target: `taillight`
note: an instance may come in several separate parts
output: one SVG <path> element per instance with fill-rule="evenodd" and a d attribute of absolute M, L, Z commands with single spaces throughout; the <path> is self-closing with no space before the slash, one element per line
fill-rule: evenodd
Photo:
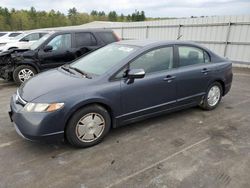
<path fill-rule="evenodd" d="M 113 33 L 117 41 L 120 41 L 121 39 L 114 31 Z"/>

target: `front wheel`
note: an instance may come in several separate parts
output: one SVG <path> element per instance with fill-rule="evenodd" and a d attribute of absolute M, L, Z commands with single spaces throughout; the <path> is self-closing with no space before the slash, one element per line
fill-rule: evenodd
<path fill-rule="evenodd" d="M 36 74 L 37 74 L 37 71 L 32 67 L 28 65 L 21 65 L 17 67 L 16 67 L 13 72 L 13 78 L 16 84 L 20 85 L 21 84 L 25 81 L 29 79 Z"/>
<path fill-rule="evenodd" d="M 83 148 L 92 146 L 99 143 L 108 132 L 111 126 L 111 121 L 110 116 L 107 110 L 104 108 L 98 105 L 92 105 L 85 107 L 76 112 L 69 121 L 67 126 L 66 129 L 66 133 L 65 135 L 68 142 L 74 146 Z"/>
<path fill-rule="evenodd" d="M 206 94 L 200 106 L 202 109 L 207 110 L 212 110 L 216 108 L 220 102 L 222 97 L 222 92 L 223 92 L 221 84 L 218 82 L 214 82 L 216 83 L 211 84 L 208 89 Z"/>

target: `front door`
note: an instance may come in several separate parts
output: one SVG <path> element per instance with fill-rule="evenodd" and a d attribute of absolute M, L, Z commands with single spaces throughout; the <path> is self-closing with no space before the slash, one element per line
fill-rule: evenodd
<path fill-rule="evenodd" d="M 173 106 L 176 100 L 176 88 L 175 71 L 173 67 L 174 62 L 173 49 L 172 45 L 151 50 L 137 58 L 129 64 L 129 69 L 143 69 L 146 73 L 144 78 L 140 79 L 135 79 L 133 83 L 128 84 L 126 80 L 121 80 L 121 101 L 123 112 L 122 118 L 127 119 L 134 119 L 132 118 L 165 110 Z"/>
<path fill-rule="evenodd" d="M 51 39 L 47 44 L 47 46 L 51 46 L 53 50 L 47 51 L 42 50 L 44 49 L 40 49 L 38 53 L 38 58 L 41 66 L 43 70 L 44 69 L 54 68 L 62 65 L 75 59 L 75 56 L 73 52 L 72 51 L 72 35 L 70 34 L 60 34 Z"/>

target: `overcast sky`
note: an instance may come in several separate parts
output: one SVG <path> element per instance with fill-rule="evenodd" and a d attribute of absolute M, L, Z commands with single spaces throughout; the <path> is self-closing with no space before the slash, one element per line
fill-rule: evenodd
<path fill-rule="evenodd" d="M 0 0 L 0 6 L 9 8 L 22 9 L 29 9 L 32 5 L 37 10 L 45 10 L 47 11 L 53 9 L 57 11 L 58 10 L 66 14 L 69 8 L 76 7 L 79 12 L 86 12 L 90 13 L 94 9 L 100 11 L 105 11 L 106 13 L 112 10 L 114 10 L 119 13 L 130 14 L 136 9 L 141 11 L 143 9 L 148 17 L 188 17 L 193 16 L 226 15 L 237 15 L 250 14 L 250 0 Z"/>

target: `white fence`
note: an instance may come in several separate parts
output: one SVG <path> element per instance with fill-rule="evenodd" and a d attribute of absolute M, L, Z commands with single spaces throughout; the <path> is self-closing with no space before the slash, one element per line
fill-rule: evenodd
<path fill-rule="evenodd" d="M 68 27 L 64 27 L 61 29 L 86 28 L 102 28 L 113 29 L 121 38 L 128 39 L 152 39 L 175 40 L 180 37 L 180 40 L 191 40 L 202 44 L 222 56 L 227 57 L 233 61 L 246 62 L 250 64 L 250 15 L 243 16 L 218 16 L 199 18 L 172 19 L 155 21 L 135 22 L 94 22 L 78 26 Z"/>
<path fill-rule="evenodd" d="M 126 23 L 121 26 L 117 27 L 106 27 L 114 29 L 122 38 L 137 39 L 154 39 L 175 40 L 180 37 L 179 41 L 180 40 L 189 40 L 197 42 L 202 44 L 212 50 L 218 53 L 219 55 L 227 57 L 233 61 L 250 62 L 250 16 L 227 16 L 223 17 L 209 17 L 205 18 L 183 19 L 168 20 L 133 23 Z"/>

